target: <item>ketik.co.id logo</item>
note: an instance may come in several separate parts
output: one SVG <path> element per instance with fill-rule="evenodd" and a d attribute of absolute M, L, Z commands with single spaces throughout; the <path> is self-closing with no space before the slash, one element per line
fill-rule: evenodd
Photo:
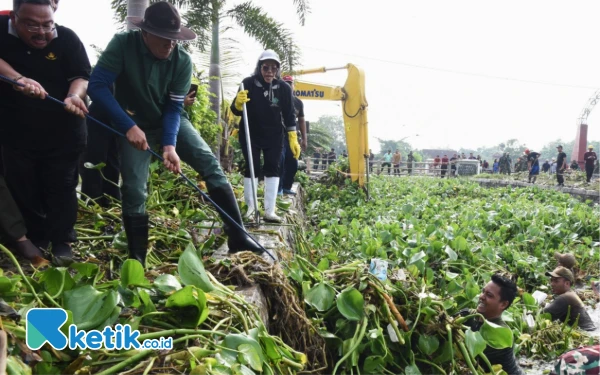
<path fill-rule="evenodd" d="M 67 348 L 74 350 L 78 348 L 97 350 L 103 347 L 110 350 L 148 349 L 162 350 L 167 349 L 172 349 L 173 342 L 172 338 L 148 339 L 141 343 L 139 341 L 140 332 L 132 329 L 130 325 L 117 324 L 114 328 L 106 326 L 102 331 L 94 330 L 86 331 L 80 330 L 73 324 L 69 325 L 68 337 L 60 330 L 67 320 L 68 316 L 64 309 L 54 308 L 33 308 L 26 313 L 26 345 L 33 350 L 37 350 L 47 343 L 56 349 L 61 350 Z"/>

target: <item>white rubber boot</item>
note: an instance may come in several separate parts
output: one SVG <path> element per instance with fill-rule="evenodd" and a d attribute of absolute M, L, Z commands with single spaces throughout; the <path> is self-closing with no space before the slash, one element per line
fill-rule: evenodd
<path fill-rule="evenodd" d="M 250 219 L 254 217 L 255 210 L 258 209 L 254 205 L 254 200 L 252 194 L 252 189 L 251 178 L 244 178 L 244 196 L 245 202 L 248 207 L 247 213 L 243 216 L 247 219 Z M 259 179 L 255 178 L 255 186 L 258 192 L 258 180 Z"/>
<path fill-rule="evenodd" d="M 282 218 L 276 215 L 275 211 L 276 207 L 276 202 L 279 185 L 279 177 L 265 177 L 264 202 L 265 210 L 265 214 L 264 218 L 266 221 L 280 223 L 282 222 Z"/>

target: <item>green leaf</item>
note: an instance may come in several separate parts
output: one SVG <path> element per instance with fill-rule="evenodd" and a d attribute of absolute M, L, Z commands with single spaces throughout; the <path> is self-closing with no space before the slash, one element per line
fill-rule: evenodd
<path fill-rule="evenodd" d="M 450 361 L 453 357 L 453 353 L 454 353 L 452 346 L 449 341 L 446 341 L 443 346 L 441 352 L 441 354 L 436 357 L 433 361 L 435 363 L 442 363 Z"/>
<path fill-rule="evenodd" d="M 369 356 L 365 359 L 364 363 L 363 368 L 365 372 L 370 374 L 373 373 L 381 373 L 385 363 L 384 358 L 381 356 Z"/>
<path fill-rule="evenodd" d="M 146 291 L 147 290 L 139 289 L 137 292 L 141 301 L 144 306 L 144 308 L 143 313 L 146 314 L 157 311 L 155 306 L 150 297 Z"/>
<path fill-rule="evenodd" d="M 124 288 L 123 286 L 119 285 L 117 289 L 122 300 L 124 305 L 130 307 L 135 307 L 135 308 L 139 307 L 140 303 L 140 301 L 137 295 L 132 290 Z"/>
<path fill-rule="evenodd" d="M 330 309 L 333 305 L 335 297 L 335 291 L 333 287 L 326 283 L 322 281 L 321 282 L 309 290 L 305 298 L 305 302 L 319 311 L 325 311 Z"/>
<path fill-rule="evenodd" d="M 406 204 L 402 206 L 402 210 L 405 214 L 409 214 L 412 213 L 414 208 L 413 205 L 409 204 Z"/>
<path fill-rule="evenodd" d="M 195 328 L 201 324 L 208 316 L 209 310 L 207 306 L 207 300 L 205 294 L 202 290 L 190 285 L 172 294 L 167 300 L 165 306 L 168 308 L 176 308 L 179 323 L 182 327 Z"/>
<path fill-rule="evenodd" d="M 343 316 L 349 320 L 357 321 L 363 318 L 364 314 L 364 299 L 361 293 L 357 289 L 353 288 L 350 288 L 343 291 L 337 298 L 337 305 L 338 309 Z"/>
<path fill-rule="evenodd" d="M 423 353 L 427 355 L 431 355 L 438 349 L 439 345 L 439 340 L 436 336 L 424 335 L 420 335 L 419 338 L 418 344 L 419 348 Z"/>
<path fill-rule="evenodd" d="M 94 277 L 97 273 L 99 269 L 98 265 L 91 263 L 74 263 L 70 265 L 70 268 L 77 270 L 80 275 L 85 277 L 90 278 Z"/>
<path fill-rule="evenodd" d="M 410 264 L 408 265 L 413 264 L 427 256 L 426 255 L 425 252 L 421 251 L 411 256 L 409 263 Z"/>
<path fill-rule="evenodd" d="M 246 344 L 252 346 L 259 357 L 261 364 L 264 362 L 263 352 L 259 343 L 253 338 L 248 335 L 244 334 L 228 334 L 225 338 L 222 344 L 224 348 L 221 353 L 222 357 L 227 364 L 232 365 L 238 362 L 238 352 L 240 346 Z"/>
<path fill-rule="evenodd" d="M 253 345 L 247 344 L 243 344 L 238 347 L 240 361 L 241 363 L 248 364 L 253 369 L 257 371 L 262 371 L 262 361 L 256 349 Z"/>
<path fill-rule="evenodd" d="M 0 276 L 0 294 L 9 292 L 13 290 L 13 285 L 11 281 L 8 277 L 2 276 Z"/>
<path fill-rule="evenodd" d="M 465 291 L 466 297 L 470 300 L 474 299 L 476 297 L 480 294 L 480 288 L 474 282 L 470 281 L 469 281 L 466 286 Z"/>
<path fill-rule="evenodd" d="M 488 345 L 496 349 L 501 349 L 505 348 L 512 347 L 513 343 L 513 337 L 512 332 L 509 328 L 501 326 L 486 320 L 479 331 L 481 335 Z"/>
<path fill-rule="evenodd" d="M 127 259 L 123 264 L 121 270 L 121 285 L 123 288 L 127 288 L 132 285 L 142 285 L 149 284 L 145 277 L 144 269 L 142 265 L 138 260 L 132 259 Z"/>
<path fill-rule="evenodd" d="M 486 343 L 485 341 L 479 332 L 474 332 L 469 328 L 465 333 L 465 343 L 467 348 L 471 354 L 472 357 L 474 358 L 483 352 L 486 347 Z"/>
<path fill-rule="evenodd" d="M 264 352 L 270 360 L 277 361 L 282 358 L 281 354 L 278 350 L 278 346 L 274 339 L 267 335 L 260 335 L 260 341 L 264 349 Z"/>
<path fill-rule="evenodd" d="M 411 364 L 405 367 L 405 375 L 422 375 L 422 374 L 416 364 Z"/>
<path fill-rule="evenodd" d="M 461 236 L 457 236 L 454 240 L 453 243 L 454 243 L 454 247 L 457 251 L 461 252 L 462 251 L 466 251 L 468 248 L 468 243 L 466 239 L 465 238 Z"/>
<path fill-rule="evenodd" d="M 526 292 L 521 296 L 521 297 L 525 305 L 530 308 L 535 308 L 537 307 L 537 303 L 534 297 L 530 294 Z"/>
<path fill-rule="evenodd" d="M 317 267 L 319 270 L 324 271 L 330 268 L 330 263 L 328 259 L 327 258 L 324 258 L 318 263 Z"/>
<path fill-rule="evenodd" d="M 170 294 L 182 288 L 181 284 L 179 282 L 175 276 L 168 274 L 164 274 L 157 277 L 154 281 L 154 286 L 160 291 L 164 294 Z"/>
<path fill-rule="evenodd" d="M 43 272 L 43 274 L 40 278 L 40 282 L 42 282 L 46 290 L 51 296 L 55 296 L 62 291 L 62 293 L 73 288 L 75 284 L 71 276 L 66 268 L 61 267 L 57 268 L 51 268 Z"/>
<path fill-rule="evenodd" d="M 193 285 L 201 289 L 205 292 L 210 292 L 215 289 L 208 277 L 201 260 L 198 256 L 195 248 L 191 242 L 187 246 L 184 252 L 180 257 L 178 264 L 178 269 L 182 282 L 186 285 Z"/>
<path fill-rule="evenodd" d="M 450 260 L 455 261 L 457 260 L 458 256 L 456 252 L 449 246 L 446 246 L 445 250 L 444 250 L 450 259 Z"/>
<path fill-rule="evenodd" d="M 101 292 L 89 285 L 86 285 L 64 292 L 64 306 L 66 310 L 70 310 L 73 315 L 73 322 L 79 330 L 101 329 L 105 327 L 101 325 L 114 315 L 114 310 L 119 308 L 117 306 L 119 299 L 118 293 L 113 290 L 108 290 Z"/>

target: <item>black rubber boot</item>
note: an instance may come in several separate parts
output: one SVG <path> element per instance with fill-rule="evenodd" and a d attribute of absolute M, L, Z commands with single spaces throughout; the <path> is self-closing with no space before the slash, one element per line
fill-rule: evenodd
<path fill-rule="evenodd" d="M 66 267 L 70 265 L 70 264 L 74 262 L 72 251 L 72 249 L 70 245 L 66 243 L 52 243 L 53 263 L 57 266 L 62 267 Z"/>
<path fill-rule="evenodd" d="M 148 246 L 148 215 L 144 213 L 145 214 L 133 214 L 123 215 L 123 219 L 128 243 L 129 255 L 129 259 L 137 259 L 145 268 L 145 263 Z"/>
<path fill-rule="evenodd" d="M 260 247 L 242 230 L 236 226 L 229 223 L 229 220 L 221 214 L 220 215 L 224 223 L 224 229 L 228 237 L 228 243 L 229 253 L 234 253 L 242 251 L 251 251 L 257 254 L 261 254 L 265 251 Z M 209 192 L 211 199 L 233 219 L 233 221 L 243 228 L 243 224 L 242 217 L 230 184 L 226 186 L 214 189 Z"/>

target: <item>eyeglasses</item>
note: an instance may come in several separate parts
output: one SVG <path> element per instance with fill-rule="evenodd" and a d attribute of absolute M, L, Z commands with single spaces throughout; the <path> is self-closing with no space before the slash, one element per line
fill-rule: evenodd
<path fill-rule="evenodd" d="M 271 72 L 276 72 L 280 69 L 276 66 L 266 65 L 262 65 L 262 69 L 264 72 L 268 72 L 273 71 Z"/>
<path fill-rule="evenodd" d="M 26 23 L 25 27 L 28 31 L 33 33 L 37 33 L 41 31 L 43 33 L 49 33 L 55 30 L 57 28 L 56 27 L 53 22 L 51 26 L 37 26 L 27 25 Z M 20 17 L 16 14 L 15 13 L 15 17 L 20 19 Z"/>

